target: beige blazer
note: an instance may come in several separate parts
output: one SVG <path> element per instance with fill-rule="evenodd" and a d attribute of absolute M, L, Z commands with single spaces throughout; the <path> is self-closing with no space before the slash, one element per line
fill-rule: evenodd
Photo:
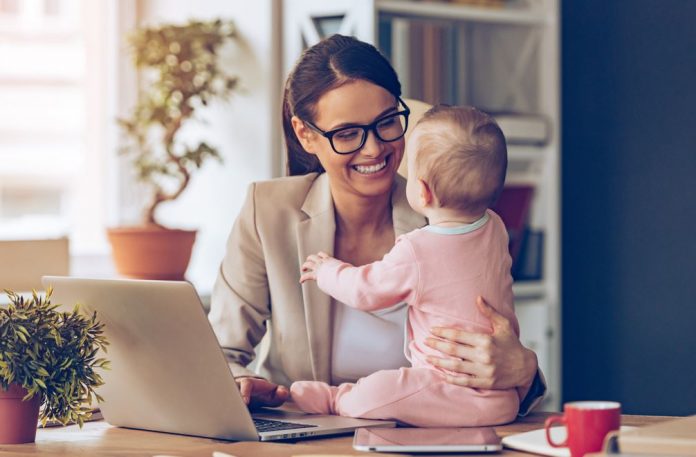
<path fill-rule="evenodd" d="M 282 178 L 251 184 L 246 200 L 229 237 L 225 254 L 213 292 L 209 319 L 235 376 L 262 376 L 276 383 L 287 385 L 296 380 L 316 380 L 331 382 L 332 307 L 330 297 L 319 290 L 313 281 L 299 285 L 301 265 L 308 255 L 320 251 L 333 254 L 335 227 L 334 208 L 327 174 L 313 174 Z M 395 237 L 425 225 L 426 219 L 412 210 L 406 200 L 404 178 L 397 176 L 392 193 L 393 220 Z M 254 349 L 264 336 L 270 339 L 259 355 L 258 374 L 244 368 L 255 358 Z"/>

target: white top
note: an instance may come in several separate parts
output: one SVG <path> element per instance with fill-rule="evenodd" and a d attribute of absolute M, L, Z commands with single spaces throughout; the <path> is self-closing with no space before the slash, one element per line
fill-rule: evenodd
<path fill-rule="evenodd" d="M 337 385 L 343 382 L 354 382 L 358 379 L 383 369 L 395 369 L 411 366 L 404 354 L 406 321 L 408 305 L 404 302 L 393 306 L 389 308 L 371 313 L 354 309 L 332 299 L 334 304 L 333 337 L 331 360 L 332 384 Z"/>
<path fill-rule="evenodd" d="M 407 303 L 403 302 L 388 308 L 373 312 L 366 312 L 352 308 L 332 298 L 335 312 L 333 326 L 332 367 L 332 384 L 337 385 L 343 382 L 351 382 L 380 370 L 412 366 L 406 357 L 408 349 L 406 335 Z M 490 219 L 487 212 L 482 217 L 473 223 L 454 227 L 427 226 L 421 229 L 445 235 L 453 235 L 469 233 L 483 226 Z"/>

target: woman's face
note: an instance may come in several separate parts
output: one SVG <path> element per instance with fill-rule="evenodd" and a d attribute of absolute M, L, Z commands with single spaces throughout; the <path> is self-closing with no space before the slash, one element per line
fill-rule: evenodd
<path fill-rule="evenodd" d="M 366 197 L 380 196 L 390 192 L 393 180 L 403 156 L 404 144 L 404 137 L 392 142 L 382 142 L 370 131 L 362 148 L 350 154 L 339 154 L 334 151 L 328 139 L 308 127 L 295 117 L 292 122 L 297 135 L 306 151 L 316 155 L 329 177 L 333 192 L 343 192 Z M 378 119 L 401 109 L 395 96 L 382 87 L 363 80 L 357 80 L 331 90 L 324 94 L 317 103 L 314 125 L 325 132 L 350 125 L 367 125 Z"/>

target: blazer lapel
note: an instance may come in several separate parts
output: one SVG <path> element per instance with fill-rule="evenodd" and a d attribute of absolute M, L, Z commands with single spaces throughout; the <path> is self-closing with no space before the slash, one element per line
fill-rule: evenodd
<path fill-rule="evenodd" d="M 299 259 L 302 264 L 308 255 L 323 251 L 333 256 L 334 245 L 335 225 L 334 208 L 330 190 L 328 177 L 325 172 L 317 177 L 309 191 L 301 209 L 309 217 L 297 224 L 297 242 Z M 306 325 L 307 328 L 313 379 L 329 383 L 331 379 L 330 359 L 332 339 L 331 298 L 318 288 L 315 281 L 310 281 L 302 284 Z"/>
<path fill-rule="evenodd" d="M 303 263 L 308 255 L 323 251 L 333 256 L 335 237 L 335 217 L 328 176 L 323 172 L 317 177 L 309 191 L 301 209 L 308 217 L 297 224 L 298 259 Z M 310 352 L 313 379 L 331 383 L 332 313 L 330 296 L 321 291 L 313 280 L 302 284 L 305 316 Z M 405 179 L 397 175 L 392 194 L 392 216 L 396 237 L 424 226 L 427 222 L 426 218 L 412 210 L 407 201 L 405 190 Z"/>

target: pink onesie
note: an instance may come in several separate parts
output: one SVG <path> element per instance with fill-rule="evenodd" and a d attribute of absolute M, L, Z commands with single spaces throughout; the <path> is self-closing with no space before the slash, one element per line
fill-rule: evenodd
<path fill-rule="evenodd" d="M 427 226 L 399 237 L 393 249 L 379 261 L 357 268 L 333 258 L 321 264 L 317 272 L 317 282 L 320 289 L 349 306 L 366 311 L 382 309 L 404 301 L 409 304 L 407 326 L 408 357 L 413 367 L 379 371 L 352 383 L 344 383 L 337 387 L 314 381 L 302 381 L 291 384 L 292 400 L 305 412 L 375 419 L 392 419 L 416 426 L 441 427 L 495 425 L 512 421 L 517 417 L 519 399 L 516 390 L 482 390 L 451 385 L 444 380 L 444 371 L 429 364 L 425 358 L 429 355 L 443 357 L 441 353 L 423 344 L 433 326 L 452 327 L 480 333 L 491 333 L 490 321 L 478 311 L 475 302 L 478 294 L 511 321 L 517 334 L 519 329 L 513 306 L 511 267 L 506 229 L 500 217 L 489 209 L 479 221 L 459 227 Z"/>

